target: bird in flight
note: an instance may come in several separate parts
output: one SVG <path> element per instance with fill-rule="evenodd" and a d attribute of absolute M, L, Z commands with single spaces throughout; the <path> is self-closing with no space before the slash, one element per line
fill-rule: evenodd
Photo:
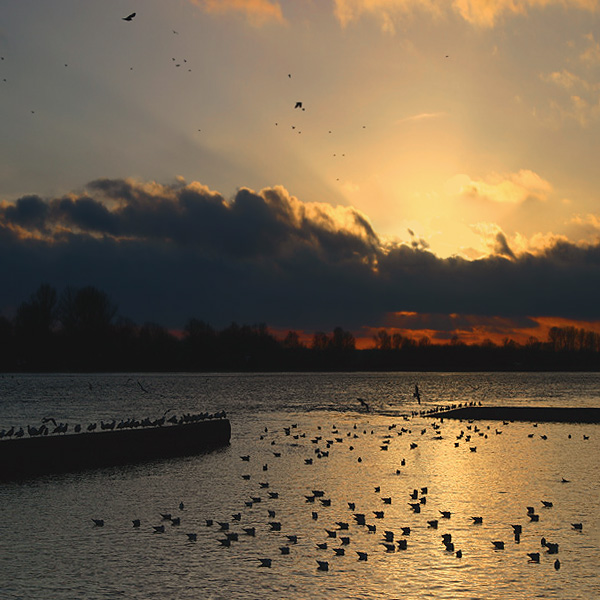
<path fill-rule="evenodd" d="M 301 101 L 297 101 L 295 104 L 294 108 L 296 109 L 297 108 L 302 108 L 302 103 Z"/>
<path fill-rule="evenodd" d="M 121 19 L 127 21 L 132 21 L 135 16 L 136 16 L 136 12 L 134 12 L 125 17 Z"/>

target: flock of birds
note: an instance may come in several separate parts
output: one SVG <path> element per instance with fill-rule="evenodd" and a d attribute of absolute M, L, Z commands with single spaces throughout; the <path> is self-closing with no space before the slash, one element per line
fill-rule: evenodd
<path fill-rule="evenodd" d="M 424 541 L 439 545 L 439 552 L 459 560 L 470 555 L 472 549 L 464 545 L 464 527 L 485 537 L 487 518 L 485 514 L 461 514 L 458 507 L 438 506 L 439 497 L 429 485 L 410 486 L 398 493 L 400 479 L 388 478 L 373 487 L 370 500 L 362 494 L 352 499 L 352 487 L 347 488 L 348 497 L 342 500 L 331 490 L 327 491 L 327 479 L 319 486 L 298 492 L 289 490 L 268 475 L 278 473 L 282 458 L 293 462 L 285 467 L 286 472 L 312 468 L 320 461 L 326 461 L 339 452 L 348 453 L 351 461 L 373 463 L 373 452 L 389 452 L 401 443 L 404 448 L 396 451 L 397 467 L 391 475 L 402 476 L 410 470 L 414 450 L 426 439 L 444 440 L 444 419 L 423 425 L 422 419 L 406 416 L 382 430 L 356 423 L 344 431 L 336 426 L 317 426 L 316 430 L 305 430 L 296 423 L 271 431 L 265 426 L 258 441 L 266 446 L 260 454 L 240 454 L 239 459 L 244 467 L 240 475 L 247 498 L 228 514 L 202 514 L 202 529 L 198 529 L 199 519 L 194 520 L 194 529 L 185 526 L 187 509 L 181 501 L 178 511 L 156 512 L 157 523 L 144 523 L 138 518 L 132 520 L 133 529 L 144 527 L 155 536 L 174 531 L 185 532 L 180 538 L 191 544 L 201 541 L 239 554 L 262 568 L 271 568 L 295 555 L 299 561 L 309 558 L 313 560 L 313 568 L 319 571 L 335 569 L 343 559 L 366 563 L 373 558 L 398 553 L 409 554 Z M 550 540 L 547 532 L 540 540 L 538 524 L 554 505 L 552 500 L 542 498 L 537 506 L 523 507 L 523 513 L 505 526 L 506 534 L 512 536 L 512 542 L 494 537 L 489 539 L 489 552 L 502 553 L 524 541 L 523 558 L 532 563 L 541 563 L 545 555 L 552 557 L 554 570 L 562 568 L 559 557 L 560 541 Z M 488 440 L 490 435 L 500 435 L 503 430 L 465 421 L 450 447 L 459 448 L 465 442 L 470 452 L 475 451 L 474 439 Z M 260 546 L 273 548 L 270 555 L 257 556 L 255 541 L 260 536 L 264 542 Z M 582 534 L 584 527 L 582 522 L 572 522 L 571 532 Z M 104 527 L 104 519 L 93 518 L 94 527 Z M 458 521 L 460 525 L 452 531 L 452 525 Z M 398 526 L 399 517 L 406 521 Z M 304 518 L 304 526 L 298 524 Z"/>
<path fill-rule="evenodd" d="M 146 418 L 139 420 L 134 418 L 122 419 L 118 422 L 114 419 L 110 421 L 91 422 L 86 427 L 79 424 L 70 427 L 69 423 L 58 422 L 52 417 L 43 417 L 41 425 L 37 426 L 28 425 L 24 428 L 23 426 L 0 430 L 0 439 L 17 439 L 26 437 L 37 437 L 41 436 L 87 433 L 97 432 L 99 424 L 99 431 L 125 430 L 129 429 L 159 427 L 170 425 L 183 425 L 211 419 L 222 419 L 226 417 L 225 411 L 219 411 L 215 413 L 204 412 L 198 413 L 185 413 L 181 416 L 173 415 L 167 418 L 167 414 L 173 409 L 168 409 L 160 418 L 154 419 Z M 52 427 L 48 427 L 51 422 Z"/>
<path fill-rule="evenodd" d="M 191 63 L 189 63 L 187 58 L 183 58 L 171 57 L 171 64 L 176 68 L 182 67 L 190 73 L 192 72 Z M 303 130 L 297 118 L 289 122 L 285 125 L 295 134 L 302 134 Z M 292 104 L 294 111 L 298 108 L 300 112 L 306 112 L 306 107 L 302 100 L 295 100 Z M 123 17 L 120 17 L 123 22 L 131 23 L 138 17 L 137 12 L 133 12 Z M 346 157 L 346 152 L 336 152 L 331 154 L 337 160 Z M 172 30 L 173 35 L 179 35 L 179 31 Z M 277 127 L 281 124 L 278 120 L 273 123 Z M 36 110 L 30 109 L 31 115 L 36 114 Z M 1 82 L 7 83 L 7 78 L 3 77 Z M 287 78 L 292 80 L 292 74 L 288 73 Z M 368 127 L 364 124 L 360 126 L 364 130 Z M 129 66 L 130 71 L 134 71 L 134 66 Z M 328 128 L 327 133 L 332 134 L 332 130 Z M 197 132 L 202 132 L 202 128 L 197 128 Z M 2 56 L 0 60 L 4 61 L 6 57 Z M 69 67 L 68 61 L 63 67 Z M 335 180 L 340 181 L 339 177 Z"/>

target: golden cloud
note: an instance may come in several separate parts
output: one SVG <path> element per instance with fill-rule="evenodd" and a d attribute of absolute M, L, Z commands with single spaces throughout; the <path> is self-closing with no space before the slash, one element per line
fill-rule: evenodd
<path fill-rule="evenodd" d="M 283 23 L 285 22 L 279 2 L 272 2 L 269 0 L 190 0 L 195 4 L 199 5 L 206 13 L 215 14 L 240 13 L 245 16 L 252 25 L 260 26 L 268 22 L 273 22 Z"/>
<path fill-rule="evenodd" d="M 493 174 L 484 181 L 471 180 L 467 175 L 459 175 L 454 178 L 459 184 L 458 195 L 483 198 L 494 202 L 518 204 L 530 198 L 534 198 L 538 200 L 546 200 L 548 194 L 553 190 L 550 183 L 531 170 L 523 169 L 516 173 L 502 174 Z"/>
<path fill-rule="evenodd" d="M 539 9 L 554 5 L 570 9 L 586 10 L 592 12 L 597 10 L 600 6 L 599 0 L 453 0 L 449 5 L 450 10 L 458 14 L 466 21 L 473 25 L 481 27 L 494 27 L 500 19 L 506 16 L 523 15 L 527 14 L 530 9 Z M 442 3 L 429 0 L 334 0 L 334 13 L 343 27 L 363 16 L 371 16 L 381 19 L 383 30 L 394 31 L 394 19 L 421 10 L 437 15 L 442 13 Z"/>

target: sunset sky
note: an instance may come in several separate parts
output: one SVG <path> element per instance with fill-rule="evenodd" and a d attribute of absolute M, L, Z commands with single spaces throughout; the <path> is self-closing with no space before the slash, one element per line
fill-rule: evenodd
<path fill-rule="evenodd" d="M 0 314 L 7 316 L 44 281 L 57 287 L 95 285 L 110 294 L 121 314 L 139 323 L 151 321 L 179 330 L 192 315 L 221 328 L 232 321 L 310 332 L 341 326 L 365 338 L 381 327 L 443 341 L 457 333 L 465 340 L 544 337 L 552 324 L 600 329 L 600 0 L 102 0 L 28 0 L 0 3 Z"/>

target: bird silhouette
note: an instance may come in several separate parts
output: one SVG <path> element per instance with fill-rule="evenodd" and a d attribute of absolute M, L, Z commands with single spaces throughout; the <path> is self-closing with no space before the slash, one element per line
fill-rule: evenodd
<path fill-rule="evenodd" d="M 121 19 L 127 21 L 132 21 L 135 16 L 136 16 L 136 12 L 134 12 L 123 18 Z"/>

